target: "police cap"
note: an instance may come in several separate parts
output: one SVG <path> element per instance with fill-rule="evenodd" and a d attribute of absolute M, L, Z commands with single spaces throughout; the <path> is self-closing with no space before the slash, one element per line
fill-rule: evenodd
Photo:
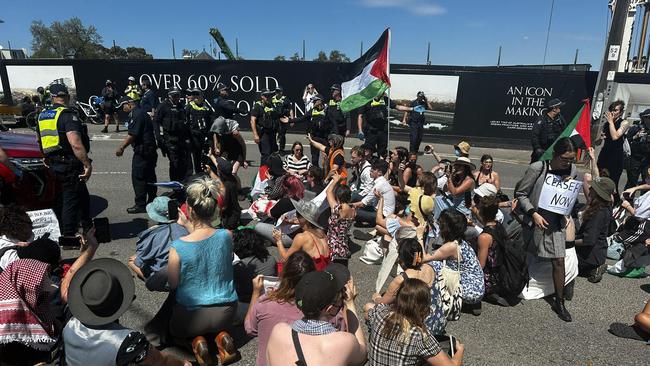
<path fill-rule="evenodd" d="M 225 84 L 220 82 L 216 85 L 216 89 L 219 91 L 225 90 L 229 90 L 230 92 L 230 88 Z"/>
<path fill-rule="evenodd" d="M 341 86 L 338 84 L 334 84 L 329 88 L 332 90 L 336 90 L 341 91 Z"/>
<path fill-rule="evenodd" d="M 275 94 L 276 93 L 272 90 L 268 89 L 265 89 L 261 91 L 261 95 L 264 96 L 271 96 Z"/>
<path fill-rule="evenodd" d="M 171 88 L 168 92 L 168 96 L 177 95 L 179 95 L 180 97 L 181 91 L 179 88 L 173 87 L 175 88 Z"/>
<path fill-rule="evenodd" d="M 321 94 L 317 94 L 311 98 L 311 102 L 313 103 L 317 101 L 318 100 L 324 101 L 324 97 Z"/>
<path fill-rule="evenodd" d="M 279 85 L 277 87 L 276 85 L 275 91 L 278 92 L 278 91 L 283 92 L 283 88 Z"/>
<path fill-rule="evenodd" d="M 108 78 L 105 82 L 105 85 L 112 85 L 112 81 L 109 79 Z"/>
<path fill-rule="evenodd" d="M 134 101 L 131 97 L 127 96 L 124 96 L 120 98 L 118 103 L 117 108 L 121 108 L 123 105 Z"/>
<path fill-rule="evenodd" d="M 68 88 L 63 84 L 51 84 L 49 88 L 50 92 L 52 96 L 68 96 L 69 94 Z"/>
<path fill-rule="evenodd" d="M 135 77 L 131 76 L 129 76 L 128 79 L 128 81 L 135 81 L 136 80 Z"/>
<path fill-rule="evenodd" d="M 561 107 L 565 105 L 565 102 L 564 102 L 557 98 L 553 98 L 548 101 L 546 107 L 549 108 Z"/>
<path fill-rule="evenodd" d="M 203 91 L 197 88 L 193 88 L 195 89 L 191 89 L 190 94 L 194 96 L 203 96 Z"/>

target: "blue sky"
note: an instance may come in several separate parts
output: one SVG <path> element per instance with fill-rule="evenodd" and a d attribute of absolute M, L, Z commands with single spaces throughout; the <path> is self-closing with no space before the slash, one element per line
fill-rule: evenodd
<path fill-rule="evenodd" d="M 360 41 L 367 49 L 387 26 L 393 30 L 391 63 L 425 63 L 427 42 L 431 42 L 431 62 L 440 65 L 496 65 L 498 46 L 503 45 L 502 64 L 542 64 L 551 0 L 453 1 L 429 0 L 231 1 L 213 1 L 191 2 L 162 0 L 156 1 L 113 1 L 71 0 L 62 2 L 26 0 L 0 10 L 0 18 L 6 22 L 0 25 L 0 42 L 5 48 L 9 40 L 13 48 L 31 48 L 30 22 L 40 19 L 47 24 L 75 16 L 80 17 L 85 25 L 94 25 L 103 37 L 106 47 L 114 40 L 121 46 L 135 45 L 144 47 L 157 58 L 172 58 L 171 38 L 175 38 L 177 57 L 182 48 L 195 49 L 209 48 L 211 38 L 207 32 L 210 27 L 218 27 L 234 51 L 235 37 L 239 38 L 240 54 L 247 59 L 270 59 L 280 54 L 288 56 L 301 50 L 302 40 L 306 41 L 307 59 L 313 59 L 319 50 L 339 49 L 353 59 L 359 56 Z M 592 64 L 594 69 L 599 69 L 605 38 L 608 0 L 556 0 L 546 63 L 572 63 L 575 50 L 580 49 L 578 62 Z"/>

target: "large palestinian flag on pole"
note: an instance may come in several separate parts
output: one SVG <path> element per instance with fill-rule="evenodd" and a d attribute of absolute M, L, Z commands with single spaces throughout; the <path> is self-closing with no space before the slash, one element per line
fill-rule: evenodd
<path fill-rule="evenodd" d="M 571 122 L 554 142 L 545 152 L 539 160 L 550 160 L 552 157 L 554 144 L 562 137 L 569 137 L 577 148 L 584 149 L 591 147 L 590 124 L 591 120 L 590 113 L 590 104 L 589 99 L 585 99 L 582 106 Z"/>
<path fill-rule="evenodd" d="M 342 99 L 340 107 L 342 111 L 347 112 L 360 107 L 366 104 L 374 98 L 382 95 L 390 87 L 389 66 L 390 29 L 386 29 L 376 43 L 364 54 L 352 64 L 352 71 L 349 76 L 350 78 L 341 84 L 342 92 Z"/>

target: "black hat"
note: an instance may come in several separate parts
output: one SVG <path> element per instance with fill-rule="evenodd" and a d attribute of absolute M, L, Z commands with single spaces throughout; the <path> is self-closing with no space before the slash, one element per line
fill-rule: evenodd
<path fill-rule="evenodd" d="M 128 268 L 120 262 L 111 258 L 101 258 L 92 261 L 80 268 L 71 281 L 68 293 L 68 305 L 73 316 L 82 323 L 89 326 L 100 326 L 109 324 L 118 319 L 128 309 L 134 298 L 135 288 L 132 276 Z"/>
<path fill-rule="evenodd" d="M 52 96 L 68 96 L 69 94 L 68 88 L 63 84 L 53 84 L 49 86 L 49 90 Z"/>
<path fill-rule="evenodd" d="M 329 88 L 332 90 L 336 90 L 340 91 L 342 90 L 340 84 L 334 84 Z"/>
<path fill-rule="evenodd" d="M 557 98 L 552 98 L 554 99 L 551 99 L 547 102 L 546 107 L 549 108 L 561 107 L 565 105 L 566 103 Z"/>
<path fill-rule="evenodd" d="M 230 92 L 230 88 L 225 84 L 220 82 L 216 85 L 216 89 L 219 91 L 224 90 L 229 90 Z"/>
<path fill-rule="evenodd" d="M 330 263 L 325 269 L 324 271 L 333 275 L 336 282 L 337 291 L 341 291 L 345 287 L 351 276 L 348 267 L 345 266 L 339 263 Z"/>
<path fill-rule="evenodd" d="M 177 95 L 179 95 L 180 96 L 182 92 L 181 91 L 179 88 L 173 87 L 175 88 L 171 88 L 168 92 L 168 96 Z"/>
<path fill-rule="evenodd" d="M 304 274 L 296 286 L 295 291 L 295 296 L 296 304 L 301 311 L 305 314 L 312 314 L 320 312 L 334 301 L 339 291 L 337 288 L 337 282 L 333 274 L 326 271 L 315 271 Z"/>
<path fill-rule="evenodd" d="M 277 85 L 275 89 L 276 92 L 279 91 L 283 92 L 283 88 L 279 85 Z"/>
<path fill-rule="evenodd" d="M 203 91 L 197 88 L 195 88 L 191 90 L 191 95 L 196 96 L 201 96 L 203 95 Z"/>
<path fill-rule="evenodd" d="M 134 101 L 131 97 L 127 96 L 124 96 L 119 99 L 117 107 L 118 108 L 122 107 L 123 105 L 127 103 L 134 102 Z"/>
<path fill-rule="evenodd" d="M 265 89 L 261 91 L 261 95 L 264 96 L 271 96 L 275 94 L 275 91 L 269 89 Z"/>
<path fill-rule="evenodd" d="M 278 155 L 275 155 L 275 154 L 268 157 L 266 164 L 268 167 L 268 172 L 274 177 L 278 177 L 284 175 L 286 172 L 283 167 L 283 163 L 282 158 Z"/>
<path fill-rule="evenodd" d="M 217 163 L 217 169 L 218 167 L 220 173 L 224 175 L 231 176 L 233 167 L 231 162 L 225 158 L 223 157 L 219 157 L 216 159 Z"/>
<path fill-rule="evenodd" d="M 109 79 L 108 78 L 105 82 L 105 85 L 112 85 L 112 81 Z"/>
<path fill-rule="evenodd" d="M 320 94 L 318 94 L 314 95 L 311 99 L 312 104 L 313 103 L 318 100 L 324 101 L 324 97 Z"/>
<path fill-rule="evenodd" d="M 642 118 L 649 117 L 650 115 L 650 109 L 647 109 L 645 110 L 639 114 L 639 117 Z"/>

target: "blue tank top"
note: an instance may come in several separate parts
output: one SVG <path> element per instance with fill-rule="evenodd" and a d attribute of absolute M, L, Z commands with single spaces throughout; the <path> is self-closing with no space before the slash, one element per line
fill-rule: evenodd
<path fill-rule="evenodd" d="M 221 229 L 215 231 L 213 235 L 203 240 L 194 242 L 188 242 L 178 239 L 171 244 L 179 256 L 180 260 L 180 280 L 176 292 L 176 299 L 178 303 L 191 310 L 198 307 L 228 303 L 237 301 L 233 278 L 233 267 L 232 263 L 233 253 L 233 247 L 232 238 L 227 230 Z"/>

